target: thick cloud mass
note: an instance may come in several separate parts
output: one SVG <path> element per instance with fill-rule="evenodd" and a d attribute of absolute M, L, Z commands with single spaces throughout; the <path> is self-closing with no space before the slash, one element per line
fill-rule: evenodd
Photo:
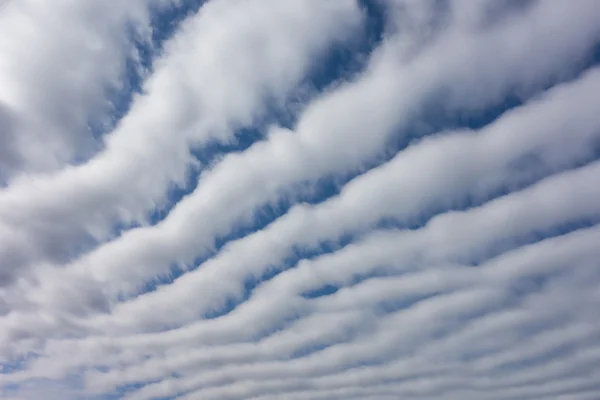
<path fill-rule="evenodd" d="M 8 399 L 228 399 L 300 399 L 600 400 L 600 70 L 600 3 L 596 0 L 208 0 L 0 0 L 0 397 Z"/>

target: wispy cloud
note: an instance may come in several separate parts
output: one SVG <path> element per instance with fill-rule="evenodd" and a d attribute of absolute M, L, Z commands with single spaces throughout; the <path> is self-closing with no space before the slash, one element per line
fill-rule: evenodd
<path fill-rule="evenodd" d="M 453 399 L 598 399 L 600 276 L 598 266 L 600 191 L 594 183 L 600 176 L 599 67 L 600 9 L 595 2 L 513 1 L 244 0 L 178 1 L 138 0 L 122 3 L 28 1 L 0 3 L 0 134 L 0 348 L 0 394 L 5 398 L 244 399 Z"/>

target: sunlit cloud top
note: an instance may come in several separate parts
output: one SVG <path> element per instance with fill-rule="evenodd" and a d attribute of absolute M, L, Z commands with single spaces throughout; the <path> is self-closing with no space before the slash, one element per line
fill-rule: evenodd
<path fill-rule="evenodd" d="M 600 103 L 600 4 L 595 0 L 558 1 L 552 0 L 129 0 L 0 0 L 0 397 L 13 400 L 210 399 L 220 400 L 431 399 L 463 400 L 600 399 Z"/>

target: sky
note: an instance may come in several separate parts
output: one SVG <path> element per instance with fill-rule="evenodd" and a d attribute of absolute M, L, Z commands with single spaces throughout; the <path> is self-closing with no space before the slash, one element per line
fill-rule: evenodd
<path fill-rule="evenodd" d="M 600 400 L 600 89 L 600 3 L 596 0 L 51 0 L 0 0 L 0 398 L 12 400 L 216 399 L 221 400 L 435 399 L 448 400 Z"/>

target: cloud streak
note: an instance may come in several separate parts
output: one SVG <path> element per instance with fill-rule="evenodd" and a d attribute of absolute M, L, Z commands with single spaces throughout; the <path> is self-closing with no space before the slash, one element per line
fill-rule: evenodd
<path fill-rule="evenodd" d="M 21 400 L 49 395 L 65 399 L 333 399 L 482 399 L 597 399 L 600 359 L 596 310 L 600 302 L 598 259 L 600 192 L 594 183 L 600 175 L 599 59 L 600 9 L 593 0 L 581 0 L 577 7 L 550 1 L 462 1 L 212 0 L 204 3 L 139 1 L 108 8 L 94 1 L 49 5 L 32 0 L 0 5 L 0 20 L 24 22 L 2 25 L 0 81 L 8 83 L 0 95 L 0 126 L 4 145 L 0 155 L 0 325 L 0 395 Z"/>

